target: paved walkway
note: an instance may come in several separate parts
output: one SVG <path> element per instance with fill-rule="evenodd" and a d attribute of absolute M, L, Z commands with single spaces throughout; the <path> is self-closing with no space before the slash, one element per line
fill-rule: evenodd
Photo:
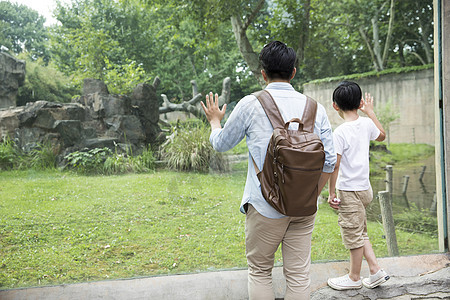
<path fill-rule="evenodd" d="M 247 299 L 247 270 L 227 270 L 223 271 L 193 274 L 104 281 L 65 285 L 7 290 L 0 291 L 0 300 L 27 300 L 31 299 L 60 300 L 98 299 L 129 300 L 152 299 L 183 300 L 187 299 L 194 300 L 232 300 Z M 399 257 L 380 258 L 379 263 L 391 276 L 390 280 L 378 288 L 371 290 L 364 288 L 354 291 L 334 291 L 326 286 L 327 278 L 343 275 L 348 271 L 348 261 L 317 263 L 312 264 L 311 273 L 312 300 L 335 299 L 394 299 L 398 300 L 415 299 L 450 299 L 450 253 Z M 276 267 L 273 273 L 273 279 L 276 296 L 282 299 L 284 292 L 284 280 L 281 267 Z M 367 277 L 368 271 L 367 265 L 364 261 L 362 275 Z"/>

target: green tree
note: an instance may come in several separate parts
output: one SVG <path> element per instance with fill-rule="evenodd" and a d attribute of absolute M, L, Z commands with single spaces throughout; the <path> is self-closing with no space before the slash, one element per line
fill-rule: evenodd
<path fill-rule="evenodd" d="M 73 96 L 80 93 L 72 84 L 70 78 L 55 69 L 51 62 L 49 64 L 45 64 L 41 58 L 34 61 L 26 54 L 22 53 L 18 57 L 26 61 L 26 74 L 24 86 L 19 87 L 17 99 L 17 105 L 22 106 L 29 102 L 34 102 L 40 100 L 44 100 L 52 102 L 70 102 Z"/>
<path fill-rule="evenodd" d="M 24 51 L 26 51 L 30 53 L 32 59 L 35 60 L 40 57 L 46 62 L 48 62 L 50 57 L 48 46 L 48 34 L 47 30 L 44 26 L 45 18 L 39 15 L 38 12 L 24 5 L 17 4 L 6 1 L 0 1 L 0 45 L 6 47 L 16 55 Z"/>

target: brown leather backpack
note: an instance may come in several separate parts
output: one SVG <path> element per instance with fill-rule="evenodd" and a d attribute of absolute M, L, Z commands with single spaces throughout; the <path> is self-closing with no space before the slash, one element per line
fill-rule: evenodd
<path fill-rule="evenodd" d="M 268 147 L 262 171 L 258 169 L 254 160 L 253 161 L 261 187 L 262 193 L 267 202 L 273 206 L 277 211 L 287 216 L 306 216 L 314 214 L 317 210 L 318 184 L 322 171 L 325 159 L 325 154 L 322 142 L 314 132 L 314 127 L 317 109 L 317 102 L 308 97 L 302 119 L 295 118 L 285 123 L 269 91 L 263 90 L 254 94 L 260 102 L 274 129 Z M 292 121 L 299 124 L 298 130 L 288 130 L 289 125 Z"/>

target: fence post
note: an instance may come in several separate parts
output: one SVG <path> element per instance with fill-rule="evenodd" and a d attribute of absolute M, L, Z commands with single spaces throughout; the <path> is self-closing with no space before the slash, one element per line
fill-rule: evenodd
<path fill-rule="evenodd" d="M 393 199 L 392 198 L 393 192 L 393 166 L 391 165 L 387 165 L 386 168 L 386 181 L 385 179 L 386 185 L 386 190 L 389 194 L 389 200 Z"/>
<path fill-rule="evenodd" d="M 381 212 L 383 225 L 386 236 L 387 245 L 388 251 L 389 256 L 398 256 L 399 254 L 398 247 L 395 230 L 392 208 L 390 199 L 388 191 L 381 191 L 378 193 L 379 199 Z"/>
<path fill-rule="evenodd" d="M 406 195 L 408 184 L 410 176 L 409 175 L 405 175 L 404 178 L 403 188 L 402 193 L 404 195 Z"/>
<path fill-rule="evenodd" d="M 425 173 L 426 167 L 426 165 L 424 165 L 423 167 L 422 165 L 422 170 L 419 177 L 419 181 L 422 183 L 423 182 L 423 178 Z"/>

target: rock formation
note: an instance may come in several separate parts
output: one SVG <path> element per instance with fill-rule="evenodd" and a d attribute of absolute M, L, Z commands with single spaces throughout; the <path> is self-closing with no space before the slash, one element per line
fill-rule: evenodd
<path fill-rule="evenodd" d="M 28 151 L 42 144 L 50 143 L 58 154 L 60 162 L 66 154 L 77 150 L 107 147 L 119 151 L 133 151 L 133 154 L 137 154 L 149 144 L 156 144 L 161 142 L 165 139 L 158 125 L 159 117 L 159 106 L 156 91 L 159 79 L 152 85 L 140 84 L 136 87 L 131 96 L 109 94 L 106 85 L 101 81 L 87 78 L 84 82 L 83 94 L 71 103 L 56 103 L 45 101 L 39 101 L 10 109 L 0 109 L 0 137 L 9 136 L 23 151 Z"/>
<path fill-rule="evenodd" d="M 0 108 L 8 108 L 12 106 L 16 106 L 16 98 L 19 87 L 23 85 L 25 78 L 25 61 L 17 59 L 10 55 L 6 53 L 0 52 Z"/>

